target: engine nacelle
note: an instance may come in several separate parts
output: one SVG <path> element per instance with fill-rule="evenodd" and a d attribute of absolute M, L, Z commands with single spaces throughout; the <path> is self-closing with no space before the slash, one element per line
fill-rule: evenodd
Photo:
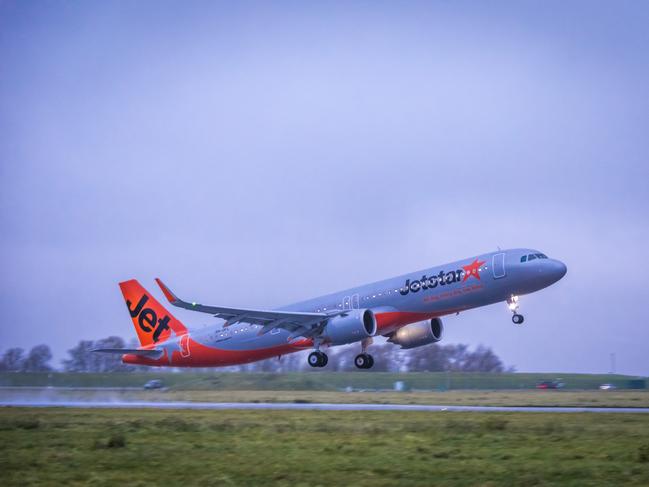
<path fill-rule="evenodd" d="M 443 327 L 441 319 L 434 318 L 428 321 L 410 324 L 396 330 L 388 340 L 390 342 L 401 346 L 402 349 L 410 349 L 426 345 L 440 341 L 442 339 Z"/>
<path fill-rule="evenodd" d="M 331 319 L 326 326 L 323 335 L 334 345 L 338 345 L 356 342 L 375 335 L 377 330 L 377 322 L 374 313 L 369 309 L 355 309 L 350 311 L 346 316 L 338 316 Z"/>

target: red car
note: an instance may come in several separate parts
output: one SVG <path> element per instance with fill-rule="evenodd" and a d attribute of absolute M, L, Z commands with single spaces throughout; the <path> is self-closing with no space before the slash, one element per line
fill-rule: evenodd
<path fill-rule="evenodd" d="M 537 384 L 536 387 L 538 389 L 558 389 L 562 387 L 563 387 L 563 383 L 560 382 L 555 380 L 554 381 L 546 380 L 547 381 L 542 381 Z"/>

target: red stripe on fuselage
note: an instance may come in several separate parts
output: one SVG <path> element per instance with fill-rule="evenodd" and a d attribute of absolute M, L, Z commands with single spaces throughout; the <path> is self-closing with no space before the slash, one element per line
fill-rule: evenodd
<path fill-rule="evenodd" d="M 163 366 L 188 367 L 228 366 L 248 363 L 288 354 L 314 346 L 311 339 L 304 339 L 274 347 L 258 349 L 242 350 L 225 350 L 206 346 L 190 338 L 185 348 L 189 353 L 182 354 L 177 350 L 172 351 L 172 358 L 171 363 L 166 353 L 158 359 L 151 359 L 146 357 L 133 355 L 124 355 L 122 360 L 124 363 L 144 365 Z"/>

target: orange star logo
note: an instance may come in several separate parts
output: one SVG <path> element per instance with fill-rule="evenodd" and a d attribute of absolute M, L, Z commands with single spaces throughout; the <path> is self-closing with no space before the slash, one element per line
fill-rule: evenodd
<path fill-rule="evenodd" d="M 462 267 L 465 272 L 462 282 L 466 281 L 471 276 L 473 276 L 479 280 L 480 280 L 479 269 L 485 262 L 483 261 L 479 261 L 476 259 L 469 265 Z"/>

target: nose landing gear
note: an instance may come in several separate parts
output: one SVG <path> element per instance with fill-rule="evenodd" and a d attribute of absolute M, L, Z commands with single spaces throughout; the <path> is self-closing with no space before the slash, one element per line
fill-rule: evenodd
<path fill-rule="evenodd" d="M 519 307 L 518 300 L 518 296 L 513 295 L 507 299 L 507 303 L 510 310 L 513 314 L 512 319 L 513 323 L 519 325 L 523 324 L 524 320 L 524 316 L 517 313 Z"/>

